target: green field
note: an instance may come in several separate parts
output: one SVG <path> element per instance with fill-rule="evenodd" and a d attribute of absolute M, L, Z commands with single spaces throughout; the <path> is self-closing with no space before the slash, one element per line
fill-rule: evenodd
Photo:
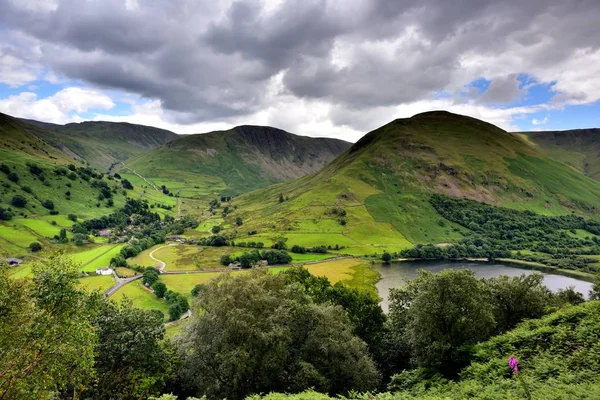
<path fill-rule="evenodd" d="M 125 244 L 108 244 L 106 245 L 94 246 L 78 252 L 69 254 L 69 255 L 74 262 L 81 265 L 81 270 L 85 272 L 94 272 L 98 268 L 109 266 L 111 259 L 118 254 Z"/>
<path fill-rule="evenodd" d="M 126 297 L 132 301 L 134 306 L 140 308 L 157 310 L 162 312 L 165 316 L 165 321 L 168 317 L 168 306 L 165 301 L 158 299 L 150 290 L 145 288 L 141 282 L 141 280 L 137 280 L 124 286 L 120 289 L 112 296 L 109 298 L 116 300 L 120 300 Z"/>
<path fill-rule="evenodd" d="M 23 218 L 19 219 L 14 219 L 9 222 L 28 228 L 36 234 L 40 236 L 47 237 L 53 237 L 59 234 L 61 227 L 57 225 L 53 225 L 50 221 L 38 219 L 34 219 L 28 218 L 24 219 Z"/>
<path fill-rule="evenodd" d="M 197 273 L 193 274 L 188 274 L 166 275 L 164 274 L 160 276 L 160 281 L 166 284 L 167 288 L 183 294 L 190 298 L 191 298 L 191 290 L 198 284 L 205 283 L 217 277 L 220 273 Z M 239 271 L 234 273 L 240 273 Z"/>
<path fill-rule="evenodd" d="M 104 292 L 116 284 L 116 282 L 113 276 L 91 276 L 89 277 L 81 278 L 79 282 L 82 287 L 89 291 L 99 290 L 102 294 Z"/>
<path fill-rule="evenodd" d="M 14 245 L 19 247 L 26 248 L 29 244 L 33 242 L 40 241 L 40 238 L 35 235 L 27 229 L 22 226 L 13 223 L 11 221 L 0 223 L 0 236 L 6 241 Z"/>

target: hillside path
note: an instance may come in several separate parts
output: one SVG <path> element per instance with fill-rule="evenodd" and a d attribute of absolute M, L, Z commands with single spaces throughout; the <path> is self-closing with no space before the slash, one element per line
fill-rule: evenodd
<path fill-rule="evenodd" d="M 164 246 L 162 246 L 152 251 L 149 255 L 149 256 L 152 260 L 157 261 L 160 265 L 160 267 L 158 268 L 160 272 L 164 272 L 163 271 L 166 266 L 166 263 L 163 261 L 154 257 L 154 253 L 157 251 L 167 247 L 177 245 L 172 243 Z"/>
<path fill-rule="evenodd" d="M 154 189 L 157 191 L 160 191 L 158 187 L 153 183 L 151 182 L 141 175 L 136 171 L 124 165 L 126 164 L 122 163 L 123 167 L 129 170 L 134 174 L 143 180 Z"/>

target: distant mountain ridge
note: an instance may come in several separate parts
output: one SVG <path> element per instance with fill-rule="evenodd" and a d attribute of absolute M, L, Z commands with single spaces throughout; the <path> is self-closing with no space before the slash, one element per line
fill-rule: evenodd
<path fill-rule="evenodd" d="M 521 132 L 516 133 L 552 157 L 581 171 L 595 180 L 600 180 L 600 128 L 590 128 L 588 129 L 582 129 L 559 131 L 549 131 Z"/>
<path fill-rule="evenodd" d="M 112 164 L 123 161 L 176 139 L 178 135 L 170 131 L 153 127 L 128 123 L 97 121 L 90 121 L 60 125 L 30 120 L 21 120 L 26 123 L 43 128 L 43 139 L 65 152 L 76 156 L 98 169 L 105 170 Z"/>
<path fill-rule="evenodd" d="M 154 179 L 170 179 L 181 182 L 185 181 L 189 186 L 203 184 L 208 187 L 210 193 L 238 194 L 274 183 L 297 178 L 318 171 L 351 146 L 351 143 L 336 139 L 299 136 L 273 127 L 244 125 L 229 130 L 182 136 L 158 148 L 135 157 L 125 163 L 126 168 L 133 170 L 147 178 Z"/>

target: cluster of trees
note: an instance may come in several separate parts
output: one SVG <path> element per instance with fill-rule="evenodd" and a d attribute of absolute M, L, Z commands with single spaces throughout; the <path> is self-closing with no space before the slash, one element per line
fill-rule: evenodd
<path fill-rule="evenodd" d="M 13 214 L 11 211 L 11 210 L 0 207 L 0 221 L 7 221 L 12 219 L 13 218 Z"/>
<path fill-rule="evenodd" d="M 66 257 L 55 256 L 44 262 L 35 264 L 32 268 L 34 275 L 32 280 L 10 278 L 8 266 L 0 267 L 0 300 L 2 317 L 0 321 L 0 349 L 9 350 L 0 352 L 0 397 L 14 399 L 41 398 L 144 398 L 162 392 L 167 381 L 174 378 L 174 358 L 170 344 L 164 341 L 165 334 L 162 313 L 133 308 L 131 302 L 125 300 L 119 305 L 102 297 L 99 293 L 89 294 L 81 289 L 79 283 L 79 267 Z"/>
<path fill-rule="evenodd" d="M 197 242 L 198 245 L 205 246 L 210 246 L 219 247 L 231 245 L 233 243 L 228 238 L 222 235 L 213 235 L 208 237 L 199 239 Z"/>
<path fill-rule="evenodd" d="M 311 388 L 330 395 L 346 395 L 351 391 L 375 391 L 393 375 L 392 384 L 405 391 L 421 382 L 437 382 L 452 378 L 477 355 L 480 360 L 484 351 L 498 351 L 493 343 L 488 349 L 477 347 L 476 343 L 512 328 L 523 319 L 538 318 L 567 303 L 580 303 L 583 298 L 568 290 L 553 296 L 543 285 L 539 275 L 477 279 L 467 270 L 447 270 L 435 275 L 424 273 L 401 289 L 392 290 L 388 318 L 373 295 L 337 284 L 332 286 L 326 278 L 311 276 L 305 269 L 293 268 L 276 276 L 260 269 L 247 274 L 223 274 L 211 282 L 195 287 L 192 318 L 176 342 L 165 341 L 161 313 L 134 309 L 128 301 L 119 305 L 97 294 L 87 294 L 78 287 L 79 268 L 66 258 L 56 256 L 33 267 L 33 281 L 9 278 L 9 267 L 0 267 L 0 349 L 11 349 L 0 353 L 0 398 L 148 398 L 170 392 L 182 398 L 187 396 L 241 399 L 253 393 L 283 392 L 294 393 Z M 175 305 L 184 297 L 159 286 L 158 272 L 144 272 L 145 283 L 152 284 L 156 293 Z M 517 339 L 533 345 L 536 354 L 540 344 L 544 346 L 551 335 L 548 326 L 536 331 L 540 339 Z M 589 333 L 577 337 L 578 345 L 595 343 L 597 326 L 588 324 Z M 582 363 L 565 366 L 592 365 L 593 352 L 587 352 Z M 572 323 L 586 313 L 576 312 L 559 323 Z M 553 338 L 553 347 L 563 340 L 570 331 L 564 330 Z M 470 373 L 498 370 L 497 364 Z M 504 343 L 505 350 L 515 348 Z"/>
<path fill-rule="evenodd" d="M 12 172 L 11 168 L 7 165 L 3 163 L 1 164 L 0 165 L 0 171 L 6 174 L 8 180 L 14 182 L 14 183 L 18 183 L 19 179 L 18 175 L 13 171 Z"/>
<path fill-rule="evenodd" d="M 455 378 L 457 373 L 474 357 L 471 346 L 492 336 L 509 330 L 522 320 L 540 317 L 568 303 L 580 303 L 584 301 L 583 296 L 571 288 L 562 290 L 554 294 L 542 284 L 543 278 L 541 274 L 523 275 L 516 277 L 501 276 L 497 278 L 477 279 L 471 270 L 445 270 L 437 274 L 423 271 L 419 277 L 409 282 L 405 287 L 391 290 L 389 298 L 389 335 L 386 339 L 387 355 L 392 373 L 416 368 L 439 374 L 447 378 Z"/>
<path fill-rule="evenodd" d="M 301 254 L 310 253 L 324 254 L 327 253 L 327 248 L 328 247 L 324 246 L 304 247 L 299 245 L 293 245 L 290 250 L 293 253 Z"/>
<path fill-rule="evenodd" d="M 233 257 L 230 255 L 223 255 L 220 259 L 220 263 L 225 266 L 229 265 L 230 263 L 239 262 L 242 268 L 249 268 L 256 264 L 262 260 L 266 260 L 269 265 L 286 264 L 290 263 L 292 261 L 292 257 L 285 251 L 281 250 L 273 250 L 263 251 L 255 250 L 250 252 L 245 252 L 241 255 L 237 257 Z"/>
<path fill-rule="evenodd" d="M 232 245 L 234 245 L 238 247 L 257 248 L 260 249 L 264 247 L 264 243 L 262 242 L 249 241 L 247 242 L 232 242 Z"/>
<path fill-rule="evenodd" d="M 327 301 L 320 302 L 314 301 L 300 282 L 290 284 L 284 275 L 272 275 L 265 271 L 256 271 L 245 276 L 222 275 L 199 290 L 195 302 L 197 308 L 179 342 L 178 353 L 181 358 L 180 378 L 189 390 L 185 395 L 205 394 L 210 398 L 242 399 L 250 394 L 274 391 L 296 392 L 311 387 L 327 393 L 346 393 L 352 389 L 364 391 L 377 387 L 380 376 L 364 342 L 353 333 L 354 329 L 343 307 Z"/>
<path fill-rule="evenodd" d="M 180 293 L 168 289 L 164 283 L 160 281 L 160 273 L 155 268 L 147 267 L 142 274 L 142 281 L 147 287 L 151 287 L 157 297 L 166 301 L 169 306 L 169 315 L 170 321 L 176 321 L 185 313 L 189 310 L 189 304 L 186 297 Z"/>
<path fill-rule="evenodd" d="M 594 267 L 590 266 L 592 260 L 578 259 L 573 255 L 600 254 L 600 238 L 594 235 L 600 234 L 600 223 L 574 215 L 556 216 L 543 216 L 530 211 L 518 211 L 465 199 L 459 199 L 434 193 L 430 198 L 430 202 L 437 212 L 445 218 L 468 229 L 464 239 L 451 246 L 441 248 L 430 245 L 420 245 L 399 254 L 404 257 L 432 259 L 478 257 L 491 259 L 505 257 L 528 258 L 518 250 L 530 250 L 549 255 L 535 260 L 547 264 L 570 268 L 580 268 L 594 272 Z M 589 232 L 591 237 L 579 237 L 576 233 L 578 229 Z"/>

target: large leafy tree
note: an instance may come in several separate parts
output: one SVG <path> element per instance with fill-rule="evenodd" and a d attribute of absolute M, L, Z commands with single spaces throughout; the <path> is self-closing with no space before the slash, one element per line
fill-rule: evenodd
<path fill-rule="evenodd" d="M 509 277 L 505 275 L 488 279 L 486 285 L 491 297 L 496 327 L 495 331 L 499 333 L 506 331 L 514 327 L 518 323 L 527 318 L 539 318 L 544 315 L 547 307 L 551 301 L 552 295 L 549 289 L 543 285 L 543 275 L 539 274 L 533 274 L 514 277 Z"/>
<path fill-rule="evenodd" d="M 391 290 L 389 316 L 394 336 L 408 344 L 414 361 L 418 366 L 435 369 L 449 375 L 453 374 L 461 364 L 463 356 L 462 352 L 468 345 L 472 345 L 488 337 L 495 327 L 493 307 L 483 281 L 476 278 L 471 270 L 446 270 L 436 274 L 422 271 L 420 276 L 410 282 L 403 288 Z"/>
<path fill-rule="evenodd" d="M 160 312 L 144 310 L 133 307 L 131 301 L 127 300 L 118 305 L 111 301 L 105 301 L 100 304 L 98 311 L 93 320 L 98 336 L 96 348 L 95 367 L 98 376 L 86 394 L 90 397 L 117 399 L 129 399 L 146 398 L 151 395 L 157 395 L 164 389 L 165 383 L 171 376 L 173 372 L 173 357 L 169 349 L 164 343 L 165 329 L 163 323 L 163 316 Z"/>
<path fill-rule="evenodd" d="M 363 341 L 354 336 L 345 312 L 341 307 L 328 304 L 315 304 L 298 284 L 286 285 L 284 277 L 271 275 L 264 271 L 254 271 L 250 274 L 236 277 L 225 274 L 205 286 L 196 299 L 196 310 L 180 338 L 179 348 L 183 361 L 180 377 L 200 394 L 205 393 L 212 398 L 242 399 L 249 394 L 274 391 L 298 392 L 311 387 L 330 394 L 345 393 L 352 389 L 363 391 L 375 388 L 378 382 L 378 373 Z"/>
<path fill-rule="evenodd" d="M 13 399 L 44 398 L 55 392 L 71 393 L 71 398 L 80 391 L 82 384 L 92 376 L 93 370 L 95 336 L 90 316 L 98 299 L 80 290 L 77 285 L 79 270 L 71 260 L 61 256 L 53 256 L 46 261 L 35 264 L 32 268 L 34 276 L 32 280 L 14 279 L 8 277 L 8 266 L 0 267 L 0 399 Z"/>
<path fill-rule="evenodd" d="M 367 292 L 345 286 L 339 282 L 332 285 L 326 277 L 312 276 L 307 269 L 302 267 L 294 267 L 282 273 L 287 283 L 299 283 L 307 294 L 317 303 L 330 303 L 341 306 L 347 313 L 348 317 L 354 328 L 353 332 L 367 343 L 370 353 L 375 357 L 376 361 L 380 361 L 383 352 L 382 345 L 382 339 L 384 334 L 386 317 L 379 304 L 379 298 Z"/>

